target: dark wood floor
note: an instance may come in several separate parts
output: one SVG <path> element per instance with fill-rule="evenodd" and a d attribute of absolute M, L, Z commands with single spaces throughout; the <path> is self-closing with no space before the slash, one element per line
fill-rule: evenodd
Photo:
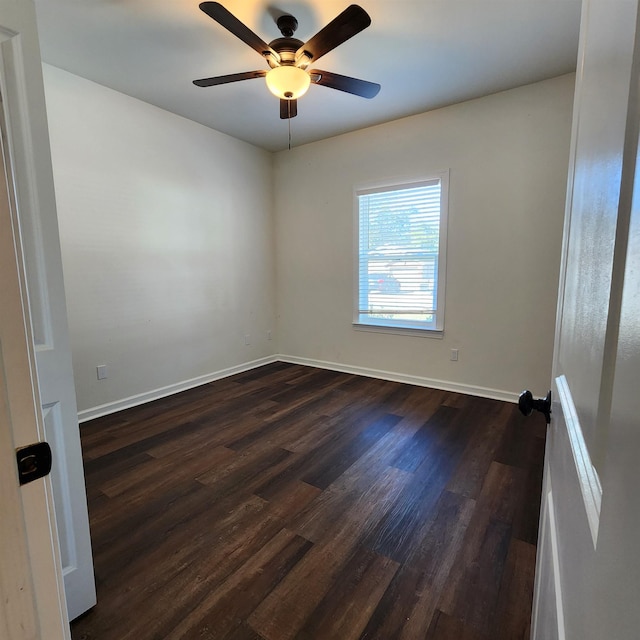
<path fill-rule="evenodd" d="M 492 640 L 528 638 L 537 534 L 545 426 L 539 416 L 524 420 L 512 404 L 295 365 L 277 363 L 87 423 L 81 427 L 99 605 L 72 624 L 73 640 L 350 640 Z"/>

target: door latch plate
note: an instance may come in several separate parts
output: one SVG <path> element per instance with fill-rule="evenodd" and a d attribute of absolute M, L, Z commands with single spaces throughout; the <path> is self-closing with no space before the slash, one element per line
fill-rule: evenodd
<path fill-rule="evenodd" d="M 19 480 L 20 485 L 23 485 L 43 477 L 50 473 L 52 465 L 52 454 L 50 446 L 46 441 L 37 443 L 16 449 L 16 456 Z"/>

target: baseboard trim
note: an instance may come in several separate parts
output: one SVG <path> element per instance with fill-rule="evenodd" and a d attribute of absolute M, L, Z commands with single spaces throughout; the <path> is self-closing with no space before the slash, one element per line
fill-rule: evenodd
<path fill-rule="evenodd" d="M 132 396 L 123 399 L 84 410 L 78 412 L 78 419 L 80 423 L 140 405 L 227 377 L 278 361 L 278 357 L 270 356 L 221 370 L 208 374 Z"/>
<path fill-rule="evenodd" d="M 399 373 L 344 364 L 281 354 L 276 354 L 177 383 L 77 412 L 80 423 L 140 405 L 227 377 L 278 361 L 331 370 L 374 378 L 409 384 L 493 399 L 514 403 L 518 401 L 518 394 L 512 392 Z"/>
<path fill-rule="evenodd" d="M 513 403 L 517 403 L 519 394 L 514 392 L 482 387 L 406 374 L 343 364 L 293 356 L 278 354 L 273 358 L 277 361 L 303 365 L 386 380 L 410 384 L 417 386 L 427 387 L 481 397 L 499 400 Z"/>

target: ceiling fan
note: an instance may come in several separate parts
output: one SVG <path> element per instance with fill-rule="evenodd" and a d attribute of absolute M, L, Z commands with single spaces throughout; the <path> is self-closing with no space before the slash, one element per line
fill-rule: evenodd
<path fill-rule="evenodd" d="M 256 51 L 266 60 L 271 69 L 251 71 L 195 80 L 194 85 L 206 87 L 261 77 L 265 77 L 268 88 L 280 101 L 280 118 L 287 119 L 297 116 L 297 99 L 303 95 L 312 83 L 366 98 L 374 98 L 380 90 L 379 84 L 317 69 L 307 69 L 310 64 L 369 26 L 371 22 L 370 16 L 358 5 L 351 5 L 305 43 L 293 37 L 299 22 L 291 15 L 282 15 L 277 20 L 277 25 L 283 36 L 267 44 L 218 2 L 206 2 L 199 5 L 202 11 Z"/>

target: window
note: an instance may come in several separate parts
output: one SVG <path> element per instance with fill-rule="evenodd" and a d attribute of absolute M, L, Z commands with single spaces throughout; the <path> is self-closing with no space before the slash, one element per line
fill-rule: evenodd
<path fill-rule="evenodd" d="M 376 330 L 400 330 L 404 332 L 429 331 L 442 333 L 444 316 L 448 171 L 426 180 L 377 188 L 357 190 L 358 241 L 357 262 L 357 304 L 354 320 L 355 328 L 377 328 Z"/>

